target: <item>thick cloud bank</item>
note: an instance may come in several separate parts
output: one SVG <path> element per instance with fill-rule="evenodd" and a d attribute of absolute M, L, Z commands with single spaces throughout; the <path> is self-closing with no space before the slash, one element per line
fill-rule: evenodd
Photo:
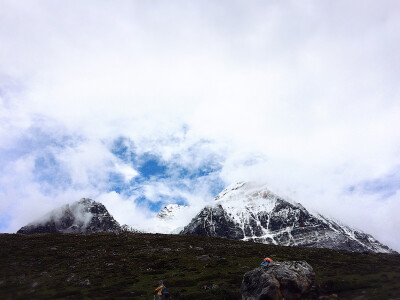
<path fill-rule="evenodd" d="M 169 203 L 187 204 L 194 209 L 203 205 L 227 185 L 240 180 L 264 180 L 274 192 L 367 232 L 396 250 L 400 250 L 399 236 L 400 184 L 400 55 L 400 6 L 397 1 L 305 1 L 256 2 L 226 1 L 83 1 L 1 1 L 0 9 L 0 232 L 12 232 L 57 206 L 86 197 L 101 201 L 121 224 L 152 226 L 151 221 L 160 208 Z"/>

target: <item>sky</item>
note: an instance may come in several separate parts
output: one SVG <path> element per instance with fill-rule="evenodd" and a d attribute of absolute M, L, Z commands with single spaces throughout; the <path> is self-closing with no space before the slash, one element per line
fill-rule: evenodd
<path fill-rule="evenodd" d="M 396 1 L 76 1 L 0 1 L 0 232 L 12 232 L 59 206 L 87 197 L 102 202 L 120 223 L 154 230 L 154 215 L 167 204 L 175 203 L 189 205 L 193 212 L 210 202 L 226 186 L 239 181 L 263 181 L 276 193 L 368 233 L 400 252 L 400 130 L 400 3 Z"/>

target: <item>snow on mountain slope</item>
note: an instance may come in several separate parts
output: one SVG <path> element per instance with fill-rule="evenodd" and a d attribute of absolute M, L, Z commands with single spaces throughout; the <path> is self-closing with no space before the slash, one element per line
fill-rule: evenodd
<path fill-rule="evenodd" d="M 162 209 L 157 215 L 148 222 L 137 227 L 142 232 L 154 233 L 177 234 L 183 230 L 184 226 L 188 224 L 190 221 L 196 214 L 199 210 L 199 208 L 192 207 L 184 205 L 174 204 L 169 204 Z"/>
<path fill-rule="evenodd" d="M 318 214 L 309 212 L 299 203 L 283 199 L 273 193 L 264 185 L 251 182 L 242 182 L 233 185 L 221 192 L 215 199 L 214 203 L 203 208 L 180 233 L 223 237 L 272 244 L 291 246 L 300 246 L 337 249 L 362 252 L 363 251 L 389 253 L 395 252 L 383 245 L 371 236 L 360 231 L 355 230 Z"/>
<path fill-rule="evenodd" d="M 171 220 L 175 218 L 179 215 L 183 213 L 187 210 L 188 206 L 181 205 L 177 204 L 170 204 L 166 206 L 157 214 L 157 216 L 156 217 L 162 220 Z"/>

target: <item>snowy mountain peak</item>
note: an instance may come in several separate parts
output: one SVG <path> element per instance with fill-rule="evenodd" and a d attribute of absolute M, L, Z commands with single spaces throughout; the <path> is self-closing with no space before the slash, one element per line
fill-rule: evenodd
<path fill-rule="evenodd" d="M 282 209 L 283 204 L 284 205 L 293 209 L 305 210 L 303 209 L 305 208 L 298 203 L 286 200 L 284 200 L 269 190 L 265 184 L 253 182 L 239 182 L 239 183 L 232 185 L 216 196 L 215 201 L 212 205 L 220 205 L 228 215 L 236 222 L 242 224 L 246 222 L 246 220 L 253 218 L 254 214 L 262 213 L 267 214 L 271 213 L 276 207 L 280 205 Z M 280 213 L 284 213 L 283 209 Z"/>
<path fill-rule="evenodd" d="M 31 234 L 34 233 L 76 233 L 107 232 L 119 232 L 121 228 L 118 222 L 113 218 L 104 205 L 89 198 L 82 198 L 81 200 L 68 204 L 62 206 L 48 213 L 40 219 L 21 228 L 17 233 Z"/>
<path fill-rule="evenodd" d="M 177 214 L 178 214 L 187 208 L 188 207 L 184 205 L 174 204 L 170 204 L 166 206 L 155 216 L 160 219 L 166 220 L 175 218 Z"/>
<path fill-rule="evenodd" d="M 250 182 L 241 182 L 230 186 L 221 192 L 215 199 L 213 203 L 203 208 L 184 229 L 181 233 L 214 236 L 288 246 L 301 246 L 338 249 L 354 251 L 362 251 L 392 253 L 391 249 L 381 244 L 371 236 L 343 225 L 335 221 L 316 214 L 309 213 L 301 204 L 282 198 L 270 191 L 265 184 Z"/>
<path fill-rule="evenodd" d="M 76 204 L 83 205 L 87 207 L 92 207 L 97 204 L 97 202 L 89 198 L 81 198 L 79 201 L 75 202 Z"/>
<path fill-rule="evenodd" d="M 230 201 L 234 201 L 235 199 L 239 199 L 243 200 L 243 197 L 246 197 L 247 201 L 260 202 L 264 201 L 260 199 L 278 200 L 282 198 L 274 193 L 269 189 L 267 184 L 260 182 L 249 181 L 251 182 L 240 182 L 230 185 L 219 194 L 215 197 L 215 201 L 219 201 L 223 200 Z M 295 202 L 288 199 L 283 200 L 295 206 L 303 208 L 301 204 Z"/>

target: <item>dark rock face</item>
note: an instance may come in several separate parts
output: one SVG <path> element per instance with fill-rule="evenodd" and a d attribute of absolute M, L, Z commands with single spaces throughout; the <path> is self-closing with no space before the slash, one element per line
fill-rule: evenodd
<path fill-rule="evenodd" d="M 40 220 L 22 227 L 17 233 L 27 234 L 46 233 L 83 233 L 106 232 L 121 232 L 121 227 L 117 221 L 111 216 L 104 205 L 93 200 L 84 198 L 79 201 L 75 202 L 70 205 L 68 204 L 60 208 L 54 210 L 45 216 Z"/>
<path fill-rule="evenodd" d="M 229 217 L 225 211 L 222 206 L 218 205 L 214 207 L 205 207 L 191 222 L 188 226 L 186 226 L 182 232 L 184 234 L 189 234 L 209 236 L 224 237 L 234 239 L 244 239 L 244 234 L 241 228 Z"/>
<path fill-rule="evenodd" d="M 298 203 L 287 201 L 272 193 L 264 187 L 255 186 L 250 183 L 240 183 L 232 187 L 226 189 L 217 196 L 213 204 L 205 207 L 200 212 L 183 230 L 180 234 L 190 234 L 220 237 L 287 246 L 300 246 L 353 251 L 361 252 L 366 251 L 371 252 L 396 253 L 369 235 L 350 228 L 335 221 L 316 214 L 309 213 L 303 206 Z"/>
<path fill-rule="evenodd" d="M 314 282 L 315 274 L 312 267 L 306 261 L 288 261 L 286 262 L 274 262 L 265 266 L 259 267 L 249 272 L 245 273 L 241 286 L 242 300 L 281 300 L 279 299 L 291 300 L 300 299 L 309 293 Z"/>

